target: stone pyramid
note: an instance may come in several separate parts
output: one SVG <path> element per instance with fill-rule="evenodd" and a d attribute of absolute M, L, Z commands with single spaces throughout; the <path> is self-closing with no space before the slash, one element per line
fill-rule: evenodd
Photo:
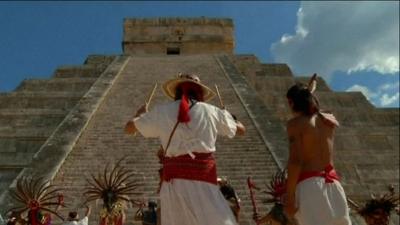
<path fill-rule="evenodd" d="M 237 191 L 242 202 L 241 225 L 255 224 L 252 220 L 252 209 L 245 179 L 250 175 L 259 186 L 266 185 L 277 170 L 285 167 L 288 151 L 285 124 L 290 115 L 285 98 L 286 89 L 298 81 L 306 82 L 307 77 L 294 76 L 287 64 L 266 64 L 259 61 L 255 55 L 234 55 L 233 21 L 229 19 L 203 18 L 170 18 L 126 19 L 124 25 L 123 54 L 110 56 L 102 55 L 89 55 L 83 65 L 59 67 L 49 80 L 25 80 L 13 92 L 0 94 L 0 212 L 2 213 L 13 204 L 8 194 L 9 189 L 15 188 L 15 180 L 21 176 L 35 174 L 44 177 L 65 188 L 66 201 L 73 207 L 79 207 L 88 175 L 102 170 L 107 163 L 115 162 L 124 156 L 123 165 L 140 172 L 145 180 L 142 190 L 146 197 L 157 198 L 156 190 L 158 182 L 158 161 L 156 154 L 159 144 L 157 139 L 144 139 L 141 135 L 130 136 L 123 133 L 124 124 L 144 102 L 156 80 L 160 84 L 181 72 L 197 73 L 209 87 L 217 84 L 226 107 L 247 126 L 247 135 L 233 139 L 219 138 L 216 153 L 219 176 L 227 176 Z M 342 182 L 347 195 L 356 200 L 367 199 L 370 194 L 386 191 L 386 186 L 392 184 L 399 190 L 399 109 L 374 108 L 360 92 L 335 92 L 320 78 L 317 93 L 324 109 L 329 109 L 336 114 L 342 125 L 337 132 L 335 143 L 336 166 L 342 178 Z M 90 224 L 98 224 L 98 211 L 101 205 L 97 203 L 90 219 Z M 168 101 L 159 88 L 152 104 Z M 258 205 L 261 212 L 266 212 L 271 207 L 262 203 L 263 195 L 258 193 Z M 136 208 L 129 208 L 127 224 L 140 224 L 132 221 Z M 354 224 L 365 224 L 358 216 L 353 215 Z M 399 224 L 398 216 L 392 216 L 391 224 Z M 219 106 L 218 100 L 214 99 L 211 103 Z"/>

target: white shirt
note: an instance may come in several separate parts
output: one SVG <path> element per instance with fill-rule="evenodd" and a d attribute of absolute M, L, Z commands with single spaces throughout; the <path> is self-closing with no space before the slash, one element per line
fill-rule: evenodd
<path fill-rule="evenodd" d="M 198 102 L 190 109 L 189 113 L 191 120 L 188 124 L 180 123 L 179 124 L 173 136 L 169 147 L 167 151 L 167 156 L 175 156 L 187 154 L 191 154 L 193 152 L 204 153 L 215 152 L 215 143 L 217 138 L 217 134 L 231 138 L 235 136 L 237 127 L 236 123 L 229 112 L 225 110 L 222 110 L 212 105 L 202 102 Z M 173 128 L 177 121 L 177 117 L 180 100 L 156 106 L 153 109 L 137 118 L 134 119 L 135 126 L 144 137 L 157 137 L 161 140 L 161 144 L 165 148 Z"/>
<path fill-rule="evenodd" d="M 64 225 L 88 225 L 88 217 L 86 216 L 80 220 L 76 221 L 67 221 L 62 224 Z"/>

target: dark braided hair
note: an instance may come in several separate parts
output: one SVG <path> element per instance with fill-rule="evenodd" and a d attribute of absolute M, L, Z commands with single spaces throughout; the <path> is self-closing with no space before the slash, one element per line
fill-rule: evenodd
<path fill-rule="evenodd" d="M 297 83 L 291 87 L 287 92 L 286 97 L 291 100 L 292 100 L 293 104 L 293 111 L 298 112 L 300 112 L 308 116 L 313 115 L 314 113 L 319 111 L 319 103 L 317 98 L 311 93 L 306 85 L 301 83 Z"/>

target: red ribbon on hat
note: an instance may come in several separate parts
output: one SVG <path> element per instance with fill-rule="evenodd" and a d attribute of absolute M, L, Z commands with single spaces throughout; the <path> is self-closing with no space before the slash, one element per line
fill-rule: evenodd
<path fill-rule="evenodd" d="M 183 92 L 181 100 L 179 107 L 178 120 L 179 122 L 186 123 L 190 122 L 191 119 L 189 113 L 189 103 L 187 93 L 183 87 L 182 86 Z M 185 86 L 184 84 L 183 86 Z"/>
<path fill-rule="evenodd" d="M 189 82 L 185 82 L 179 85 L 182 91 L 182 95 L 180 105 L 179 104 L 178 120 L 179 122 L 186 123 L 190 122 L 191 119 L 189 113 L 190 108 L 189 103 L 189 91 L 192 90 L 196 95 L 196 100 L 201 101 L 203 101 L 203 96 L 202 92 L 201 87 L 196 84 Z"/>

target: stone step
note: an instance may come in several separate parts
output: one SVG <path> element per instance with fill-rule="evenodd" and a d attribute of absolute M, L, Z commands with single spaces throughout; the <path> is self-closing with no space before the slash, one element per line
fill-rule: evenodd
<path fill-rule="evenodd" d="M 368 150 L 374 154 L 383 155 L 387 152 L 390 154 L 398 153 L 399 147 L 399 129 L 391 127 L 379 127 L 373 128 L 365 127 L 355 128 L 341 127 L 336 131 L 335 148 L 344 151 L 346 155 L 350 152 L 358 151 L 365 152 Z"/>
<path fill-rule="evenodd" d="M 12 127 L 17 129 L 21 127 L 26 127 L 47 126 L 52 126 L 57 124 L 61 122 L 65 116 L 65 115 L 56 116 L 52 115 L 46 116 L 13 116 L 15 115 L 9 116 L 4 116 L 0 115 L 0 130 L 4 127 Z"/>
<path fill-rule="evenodd" d="M 251 80 L 248 79 L 250 83 L 255 89 L 265 104 L 272 108 L 276 112 L 276 116 L 280 118 L 284 122 L 288 120 L 290 117 L 291 112 L 287 105 L 286 93 L 289 88 L 294 85 L 297 78 L 287 76 L 278 77 L 280 76 L 267 76 L 262 72 L 257 72 L 255 78 Z M 316 93 L 330 91 L 328 87 L 323 85 L 318 87 Z M 325 84 L 325 83 L 321 78 L 319 82 Z"/>
<path fill-rule="evenodd" d="M 386 123 L 390 122 L 393 123 L 398 126 L 400 122 L 400 110 L 397 108 L 377 108 L 375 114 L 376 112 L 377 117 L 381 117 L 379 118 L 375 118 L 379 121 L 381 121 L 386 124 Z"/>
<path fill-rule="evenodd" d="M 16 91 L 20 92 L 27 91 L 32 92 L 36 91 L 63 92 L 81 92 L 89 89 L 96 80 L 96 78 L 84 78 L 80 77 L 78 78 L 74 77 L 72 78 L 56 78 L 45 80 L 33 79 L 25 80 L 17 87 Z"/>
<path fill-rule="evenodd" d="M 294 78 L 292 77 L 280 77 L 276 76 L 268 77 L 266 76 L 262 73 L 258 72 L 256 75 L 255 79 L 251 80 L 251 85 L 255 88 L 257 92 L 263 92 L 266 94 L 276 94 L 284 96 L 286 95 L 286 91 L 293 85 L 295 84 Z"/>
<path fill-rule="evenodd" d="M 262 74 L 256 73 L 258 78 L 250 82 L 257 92 L 267 105 L 272 105 L 272 107 L 280 107 L 283 105 L 287 104 L 286 97 L 286 93 L 289 88 L 296 82 L 294 81 L 308 82 L 309 77 L 298 77 L 294 78 L 288 77 L 267 77 Z M 328 108 L 331 110 L 339 108 L 353 108 L 360 107 L 366 109 L 372 109 L 374 108 L 361 92 L 332 92 L 323 79 L 319 78 L 319 84 L 317 87 L 316 96 L 319 98 L 322 108 Z M 396 117 L 399 113 L 395 111 L 389 116 L 383 112 L 381 117 Z"/>
<path fill-rule="evenodd" d="M 0 110 L 0 116 L 17 117 L 39 116 L 45 116 L 43 117 L 50 116 L 65 116 L 68 112 L 68 111 L 61 109 L 33 109 L 29 108 L 25 109 L 2 108 Z"/>
<path fill-rule="evenodd" d="M 104 67 L 108 66 L 116 57 L 117 56 L 98 55 L 89 55 L 86 59 L 84 63 L 85 64 L 89 65 L 93 65 L 97 66 Z"/>
<path fill-rule="evenodd" d="M 49 109 L 31 109 L 0 109 L 0 130 L 5 127 L 25 127 L 46 126 L 50 125 L 57 124 L 62 121 L 68 112 L 67 110 Z"/>
<path fill-rule="evenodd" d="M 0 93 L 0 108 L 17 109 L 36 108 L 43 109 L 50 108 L 65 109 L 69 109 L 73 107 L 79 100 L 83 96 L 84 92 L 22 92 L 12 92 L 8 93 Z"/>
<path fill-rule="evenodd" d="M 341 133 L 348 135 L 391 135 L 398 134 L 399 132 L 399 126 L 393 125 L 395 126 L 386 126 L 372 125 L 356 126 L 350 125 L 352 126 L 341 126 L 339 129 Z"/>
<path fill-rule="evenodd" d="M 255 55 L 251 54 L 238 54 L 240 55 L 235 55 L 230 57 L 231 60 L 234 64 L 238 70 L 240 72 L 246 75 L 248 74 L 247 71 L 256 69 L 257 70 L 261 70 L 262 68 L 262 64 Z"/>
<path fill-rule="evenodd" d="M 96 78 L 100 76 L 104 69 L 105 68 L 100 68 L 90 64 L 85 64 L 87 65 L 67 65 L 58 67 L 54 73 L 54 77 L 61 78 L 73 78 L 71 77 L 79 78 L 83 78 L 81 77 L 88 78 Z"/>
<path fill-rule="evenodd" d="M 333 109 L 332 111 L 336 116 L 342 125 L 349 126 L 359 126 L 368 125 L 376 127 L 379 126 L 399 126 L 399 112 L 394 111 L 372 110 L 366 112 L 363 108 L 359 108 L 349 109 L 343 108 L 341 109 Z"/>
<path fill-rule="evenodd" d="M 230 57 L 230 59 L 236 68 L 241 74 L 245 76 L 248 81 L 252 80 L 256 75 L 256 73 L 262 71 L 262 64 L 255 55 L 235 55 Z"/>
<path fill-rule="evenodd" d="M 10 154 L 18 152 L 23 153 L 27 153 L 34 154 L 43 144 L 46 141 L 47 137 L 15 137 L 0 137 L 0 155 L 3 153 L 8 153 Z M 0 156 L 0 168 L 2 164 L 2 159 Z"/>
<path fill-rule="evenodd" d="M 55 128 L 58 126 L 58 123 L 54 123 L 50 124 L 42 124 L 34 126 L 23 127 L 1 126 L 0 127 L 0 137 L 12 137 L 12 138 L 16 137 L 16 138 L 20 137 L 25 138 L 27 137 L 32 138 L 30 137 L 37 138 L 46 138 L 50 136 Z"/>
<path fill-rule="evenodd" d="M 32 161 L 32 159 L 35 153 L 18 152 L 6 153 L 0 152 L 0 163 L 1 165 L 0 170 L 1 172 L 1 167 L 21 167 L 28 166 Z"/>
<path fill-rule="evenodd" d="M 282 76 L 269 76 L 263 71 L 258 71 L 253 79 L 250 80 L 251 84 L 258 90 L 265 89 L 269 93 L 274 92 L 278 92 L 283 95 L 285 95 L 288 89 L 292 86 L 297 82 L 300 82 L 308 85 L 309 77 L 304 77 Z M 323 78 L 317 77 L 317 91 L 321 92 L 322 91 L 326 91 L 330 92 L 332 91 L 327 84 Z"/>
<path fill-rule="evenodd" d="M 393 112 L 387 112 L 376 110 L 366 111 L 362 108 L 350 107 L 336 107 L 324 106 L 323 104 L 322 109 L 328 110 L 332 112 L 337 118 L 342 126 L 366 127 L 371 126 L 399 126 L 399 113 L 395 111 Z M 277 116 L 281 118 L 282 122 L 286 122 L 291 116 L 291 112 L 287 104 L 287 101 L 285 97 L 279 96 L 276 94 L 272 95 L 267 93 L 261 92 L 263 93 L 259 93 L 264 103 L 273 109 Z"/>
<path fill-rule="evenodd" d="M 293 77 L 293 76 L 292 72 L 287 64 L 279 63 L 270 63 L 266 64 L 262 64 L 261 67 L 262 71 L 266 77 L 267 76 L 270 77 L 270 76 L 287 77 Z"/>
<path fill-rule="evenodd" d="M 22 169 L 23 168 L 13 167 L 0 167 L 0 190 L 6 190 L 13 181 L 17 176 Z M 1 161 L 1 157 L 0 159 Z"/>
<path fill-rule="evenodd" d="M 366 98 L 361 92 L 316 92 L 316 96 L 317 96 L 320 102 L 322 108 L 325 108 L 332 109 L 340 107 L 347 108 L 360 108 L 365 110 L 365 111 L 374 109 L 374 107 Z"/>

